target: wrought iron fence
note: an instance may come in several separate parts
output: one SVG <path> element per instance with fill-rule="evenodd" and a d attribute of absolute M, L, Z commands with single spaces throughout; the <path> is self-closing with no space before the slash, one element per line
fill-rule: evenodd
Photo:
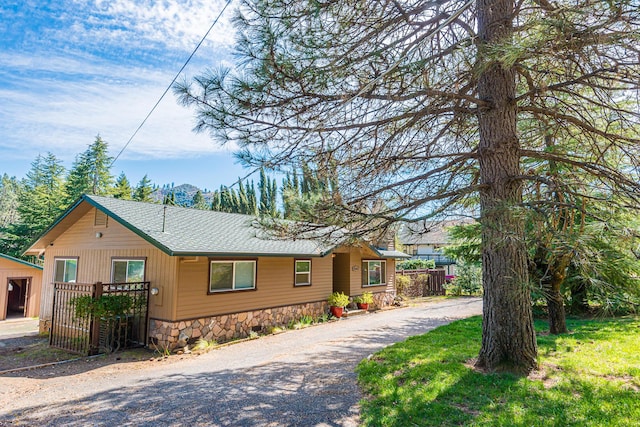
<path fill-rule="evenodd" d="M 116 351 L 120 349 L 147 345 L 149 282 L 123 283 L 109 283 L 81 284 L 56 282 L 54 287 L 53 314 L 49 345 L 80 354 L 93 354 Z"/>
<path fill-rule="evenodd" d="M 76 316 L 76 306 L 81 297 L 93 298 L 95 291 L 95 284 L 64 283 L 56 282 L 54 286 L 53 309 L 51 326 L 49 338 L 49 345 L 75 353 L 82 354 L 90 354 L 91 342 L 91 333 L 92 321 L 91 316 Z"/>

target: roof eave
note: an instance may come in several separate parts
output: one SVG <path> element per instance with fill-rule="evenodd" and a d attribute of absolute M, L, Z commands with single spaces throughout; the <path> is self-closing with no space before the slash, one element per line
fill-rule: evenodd
<path fill-rule="evenodd" d="M 6 254 L 0 253 L 0 258 L 19 263 L 29 267 L 35 268 L 43 271 L 43 267 L 18 258 L 16 258 Z"/>
<path fill-rule="evenodd" d="M 235 257 L 251 258 L 260 257 L 276 257 L 299 258 L 321 258 L 332 252 L 331 251 L 323 253 L 266 253 L 248 252 L 244 253 L 236 252 L 232 253 L 228 252 L 207 252 L 185 251 L 176 251 L 168 255 L 173 256 L 188 256 L 192 257 L 196 256 L 211 257 L 211 258 L 218 257 L 226 257 L 224 258 Z"/>

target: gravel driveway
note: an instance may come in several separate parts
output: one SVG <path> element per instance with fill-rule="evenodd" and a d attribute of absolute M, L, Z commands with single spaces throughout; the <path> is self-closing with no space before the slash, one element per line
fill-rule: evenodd
<path fill-rule="evenodd" d="M 67 376 L 60 375 L 47 378 L 0 377 L 0 425 L 129 426 L 147 425 L 188 426 L 358 426 L 358 402 L 362 397 L 353 371 L 359 361 L 385 346 L 425 332 L 455 319 L 481 314 L 482 301 L 478 298 L 461 298 L 357 316 L 318 326 L 244 342 L 170 364 L 148 364 L 143 368 L 134 368 L 126 364 L 105 367 Z"/>

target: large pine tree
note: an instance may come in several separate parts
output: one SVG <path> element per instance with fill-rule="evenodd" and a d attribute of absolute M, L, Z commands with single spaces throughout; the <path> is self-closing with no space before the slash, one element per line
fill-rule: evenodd
<path fill-rule="evenodd" d="M 542 161 L 552 159 L 598 178 L 597 197 L 625 204 L 639 206 L 638 110 L 625 104 L 640 82 L 638 47 L 640 40 L 640 11 L 635 1 L 451 0 L 346 1 L 334 2 L 275 0 L 269 2 L 245 0 L 238 18 L 240 68 L 204 75 L 176 89 L 184 103 L 197 109 L 198 127 L 224 141 L 232 140 L 242 147 L 238 157 L 248 166 L 293 169 L 307 162 L 323 170 L 338 169 L 341 200 L 319 198 L 313 215 L 361 237 L 400 221 L 416 221 L 449 213 L 479 195 L 481 208 L 484 309 L 482 344 L 477 363 L 482 369 L 527 372 L 536 366 L 536 344 L 530 305 L 522 196 L 524 186 L 546 177 L 522 171 L 522 160 Z M 554 130 L 579 140 L 576 150 L 549 152 L 540 136 L 522 123 L 551 122 Z M 618 156 L 607 156 L 613 146 Z"/>

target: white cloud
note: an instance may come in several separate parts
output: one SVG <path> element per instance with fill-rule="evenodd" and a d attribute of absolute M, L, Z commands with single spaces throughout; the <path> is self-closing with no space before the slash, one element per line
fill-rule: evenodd
<path fill-rule="evenodd" d="M 85 36 L 114 42 L 119 41 L 136 44 L 143 47 L 150 41 L 164 45 L 171 49 L 190 50 L 199 42 L 223 8 L 226 0 L 166 0 L 162 1 L 148 0 L 95 0 L 95 7 L 84 10 L 89 15 L 84 28 Z M 234 39 L 234 31 L 230 22 L 236 2 L 229 5 L 212 32 L 207 39 L 207 43 L 215 45 L 231 46 Z M 135 33 L 135 40 L 129 37 Z M 79 20 L 76 24 L 82 24 Z"/>
<path fill-rule="evenodd" d="M 80 79 L 66 79 L 53 80 L 49 78 L 23 77 L 17 76 L 15 88 L 0 88 L 0 97 L 4 100 L 0 107 L 0 129 L 4 137 L 0 145 L 10 148 L 11 152 L 2 155 L 31 158 L 46 145 L 46 149 L 67 160 L 85 149 L 98 133 L 107 141 L 114 152 L 120 150 L 143 120 L 173 77 L 173 71 L 164 72 L 156 70 L 135 69 L 96 63 L 82 67 L 84 77 Z M 123 157 L 135 157 L 156 158 L 179 157 L 221 151 L 221 147 L 211 141 L 208 135 L 192 133 L 194 121 L 192 112 L 177 104 L 171 90 L 131 143 Z M 79 59 L 51 58 L 46 62 L 15 57 L 10 61 L 0 55 L 0 64 L 18 66 L 25 70 L 55 72 L 59 70 L 69 70 L 70 63 L 79 68 L 84 64 Z"/>
<path fill-rule="evenodd" d="M 62 1 L 55 6 L 65 11 L 51 17 L 51 26 L 38 29 L 41 43 L 26 48 L 7 46 L 0 51 L 0 151 L 0 168 L 14 160 L 33 160 L 38 153 L 49 151 L 68 163 L 100 134 L 108 142 L 114 155 L 122 148 L 165 89 L 188 55 L 200 40 L 224 5 L 224 0 L 139 0 L 71 0 L 64 5 Z M 214 143 L 207 134 L 193 134 L 193 113 L 178 104 L 170 91 L 122 155 L 122 159 L 184 158 L 230 150 Z M 209 46 L 228 47 L 232 44 L 234 32 L 229 22 L 235 6 L 232 2 L 208 39 Z M 214 57 L 202 48 L 187 72 L 198 75 L 206 60 L 209 67 L 224 63 L 224 57 Z M 31 28 L 17 28 L 27 33 Z M 44 7 L 40 12 L 47 13 Z"/>

